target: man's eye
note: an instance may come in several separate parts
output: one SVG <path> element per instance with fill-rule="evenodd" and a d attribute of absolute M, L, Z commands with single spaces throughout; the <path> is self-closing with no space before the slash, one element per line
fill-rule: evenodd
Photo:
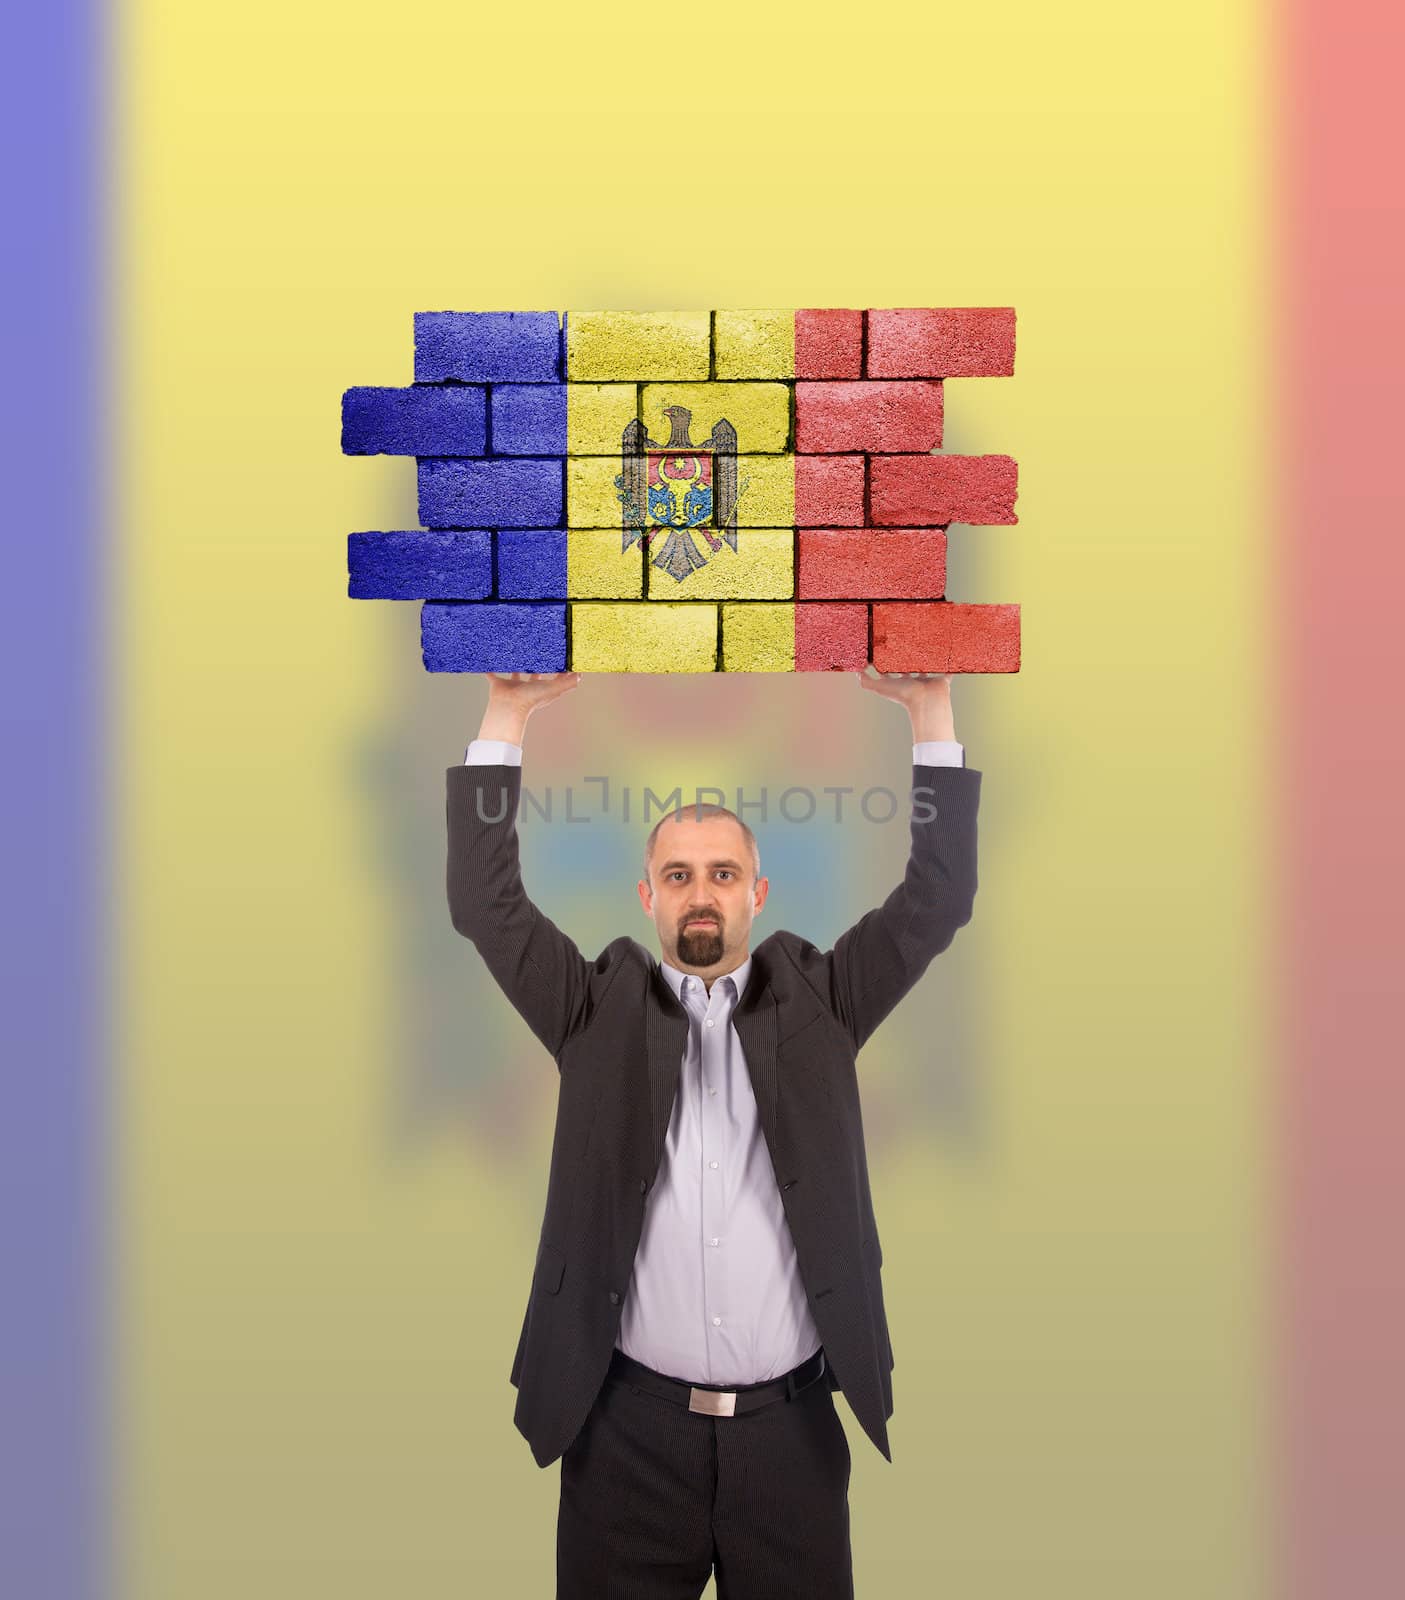
<path fill-rule="evenodd" d="M 731 875 L 730 869 L 720 869 L 722 875 L 727 876 Z"/>

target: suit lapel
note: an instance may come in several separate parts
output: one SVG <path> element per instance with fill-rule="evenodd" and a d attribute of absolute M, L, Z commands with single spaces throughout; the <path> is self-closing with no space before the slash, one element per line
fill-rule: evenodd
<path fill-rule="evenodd" d="M 651 1172 L 656 1170 L 661 1156 L 678 1084 L 682 1059 L 687 1045 L 689 1024 L 686 1010 L 672 992 L 657 962 L 651 959 L 651 972 L 646 998 L 646 1032 L 651 1112 Z"/>
<path fill-rule="evenodd" d="M 682 1059 L 687 1046 L 689 1021 L 686 1010 L 673 993 L 656 960 L 651 958 L 651 972 L 646 1001 L 646 1036 L 650 1090 L 652 1153 L 655 1160 L 660 1159 L 677 1091 Z M 777 1124 L 778 1075 L 778 1037 L 776 1001 L 763 965 L 758 964 L 753 950 L 753 964 L 745 992 L 733 1012 L 733 1022 L 740 1037 L 768 1149 L 774 1150 Z"/>

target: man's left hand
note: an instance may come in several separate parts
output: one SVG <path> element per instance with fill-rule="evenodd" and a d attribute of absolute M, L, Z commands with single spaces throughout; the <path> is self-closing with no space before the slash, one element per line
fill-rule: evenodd
<path fill-rule="evenodd" d="M 871 665 L 857 676 L 862 688 L 902 704 L 909 711 L 915 741 L 955 739 L 954 716 L 951 704 L 951 675 L 942 673 L 880 674 Z"/>

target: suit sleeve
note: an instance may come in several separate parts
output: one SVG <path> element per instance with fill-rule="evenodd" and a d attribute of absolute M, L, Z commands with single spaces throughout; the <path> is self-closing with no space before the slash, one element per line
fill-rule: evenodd
<path fill-rule="evenodd" d="M 516 821 L 521 789 L 521 766 L 504 763 L 454 766 L 447 770 L 447 892 L 453 928 L 474 944 L 497 983 L 543 1045 L 557 1058 L 586 1013 L 592 969 L 574 942 L 530 901 L 521 879 Z"/>
<path fill-rule="evenodd" d="M 839 937 L 828 957 L 831 1005 L 859 1049 L 900 1000 L 917 983 L 934 957 L 950 945 L 959 929 L 971 919 L 977 884 L 977 821 L 981 772 L 961 766 L 914 764 L 910 813 L 910 850 L 903 878 L 882 903 L 869 911 Z"/>

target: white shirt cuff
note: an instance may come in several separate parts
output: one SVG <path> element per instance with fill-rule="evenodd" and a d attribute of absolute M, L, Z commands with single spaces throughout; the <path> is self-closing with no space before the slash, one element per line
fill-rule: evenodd
<path fill-rule="evenodd" d="M 522 763 L 522 745 L 508 741 L 477 739 L 471 741 L 466 751 L 465 764 L 506 764 L 520 767 Z"/>
<path fill-rule="evenodd" d="M 465 764 L 505 764 L 518 766 L 522 765 L 522 745 L 507 741 L 474 739 L 466 749 Z M 913 743 L 913 764 L 964 766 L 963 745 L 959 741 L 933 740 Z"/>

